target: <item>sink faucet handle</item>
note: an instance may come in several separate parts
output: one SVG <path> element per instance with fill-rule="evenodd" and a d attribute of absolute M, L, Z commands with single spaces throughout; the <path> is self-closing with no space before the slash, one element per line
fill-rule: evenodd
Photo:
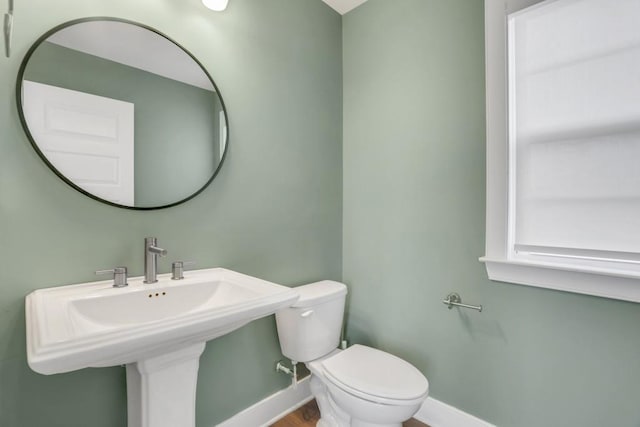
<path fill-rule="evenodd" d="M 120 266 L 122 267 L 116 267 L 112 269 L 95 271 L 96 275 L 108 274 L 112 274 L 114 279 L 113 287 L 118 287 L 116 288 L 124 287 L 128 286 L 127 277 L 128 279 L 128 272 L 127 267 Z"/>
<path fill-rule="evenodd" d="M 176 261 L 172 263 L 172 280 L 179 280 L 184 279 L 184 267 L 187 266 L 195 265 L 197 263 L 194 261 Z"/>

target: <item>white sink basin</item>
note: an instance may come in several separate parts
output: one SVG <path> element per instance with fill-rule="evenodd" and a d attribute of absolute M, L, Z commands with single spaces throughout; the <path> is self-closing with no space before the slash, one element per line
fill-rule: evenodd
<path fill-rule="evenodd" d="M 104 281 L 42 289 L 33 292 L 26 297 L 27 348 L 29 366 L 37 372 L 45 374 L 61 373 L 88 367 L 102 367 L 131 363 L 187 344 L 207 341 L 234 330 L 251 321 L 274 313 L 278 309 L 291 305 L 297 298 L 297 294 L 290 288 L 221 268 L 190 271 L 184 280 L 172 281 L 168 275 L 158 275 L 158 284 L 142 284 L 142 278 L 130 278 L 128 288 L 114 288 L 111 281 Z"/>
<path fill-rule="evenodd" d="M 289 306 L 298 299 L 298 294 L 290 288 L 221 268 L 189 271 L 182 280 L 172 281 L 168 275 L 160 275 L 156 284 L 144 284 L 141 277 L 129 279 L 129 287 L 114 289 L 112 280 L 42 289 L 33 292 L 26 297 L 27 353 L 29 366 L 35 371 L 44 374 L 62 373 L 88 367 L 127 365 L 127 373 L 129 408 L 129 426 L 187 426 L 195 424 L 195 390 L 199 357 L 207 341 L 228 333 L 256 319 L 272 314 L 279 309 Z"/>

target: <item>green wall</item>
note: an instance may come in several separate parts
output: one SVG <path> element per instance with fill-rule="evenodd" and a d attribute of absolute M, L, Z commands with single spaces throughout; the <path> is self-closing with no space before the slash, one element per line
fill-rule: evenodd
<path fill-rule="evenodd" d="M 40 0 L 23 0 L 17 4 L 13 57 L 0 60 L 0 203 L 0 409 L 0 426 L 123 427 L 126 417 L 125 382 L 122 368 L 87 369 L 65 375 L 41 376 L 26 367 L 23 296 L 40 287 L 95 280 L 92 270 L 126 264 L 134 275 L 142 274 L 141 238 L 155 235 L 171 255 L 161 261 L 160 270 L 167 273 L 170 259 L 195 259 L 201 267 L 223 266 L 287 285 L 342 278 L 350 287 L 347 335 L 351 341 L 372 344 L 400 355 L 418 366 L 430 379 L 432 396 L 500 426 L 640 426 L 640 340 L 636 331 L 640 316 L 637 304 L 488 281 L 478 258 L 484 251 L 484 121 L 483 12 L 480 0 L 370 0 L 341 19 L 319 0 L 232 0 L 224 13 L 207 12 L 197 0 L 178 2 L 139 1 L 59 0 L 55 8 Z M 147 23 L 177 40 L 203 62 L 221 88 L 230 116 L 230 154 L 217 179 L 199 196 L 186 204 L 160 211 L 136 212 L 109 207 L 80 195 L 54 176 L 32 150 L 18 122 L 13 87 L 22 56 L 39 35 L 65 20 L 104 14 Z M 273 319 L 264 319 L 208 344 L 199 371 L 197 425 L 210 427 L 287 385 L 287 379 L 273 373 L 273 363 L 280 358 Z M 465 302 L 484 304 L 483 313 L 447 309 L 440 301 L 451 291 L 459 291 Z"/>
<path fill-rule="evenodd" d="M 477 0 L 371 0 L 343 17 L 344 128 L 343 279 L 351 287 L 347 332 L 350 341 L 372 344 L 401 355 L 421 369 L 430 380 L 432 396 L 497 425 L 507 427 L 640 426 L 640 338 L 637 331 L 640 324 L 640 305 L 631 303 L 488 281 L 483 265 L 476 260 L 484 251 L 485 182 L 483 1 Z M 441 300 L 451 291 L 458 291 L 466 303 L 484 304 L 484 311 L 448 310 Z"/>
<path fill-rule="evenodd" d="M 123 427 L 126 423 L 125 373 L 121 367 L 84 370 L 68 374 L 45 376 L 30 371 L 25 361 L 24 296 L 37 288 L 96 280 L 93 270 L 127 264 L 133 277 L 142 274 L 143 237 L 155 236 L 170 255 L 160 261 L 160 272 L 168 272 L 171 259 L 196 259 L 199 268 L 221 266 L 286 285 L 297 285 L 318 279 L 341 279 L 342 125 L 341 17 L 318 0 L 232 0 L 224 13 L 209 12 L 198 0 L 172 1 L 144 0 L 59 0 L 54 4 L 38 0 L 23 0 L 16 3 L 13 54 L 10 59 L 0 58 L 0 215 L 0 385 L 0 425 L 4 427 Z M 138 212 L 110 207 L 81 195 L 55 176 L 32 149 L 19 123 L 14 92 L 19 65 L 28 48 L 43 32 L 63 22 L 85 16 L 112 16 L 143 22 L 172 37 L 200 59 L 220 87 L 229 112 L 230 138 L 228 158 L 214 181 L 202 194 L 185 204 L 160 211 Z M 209 343 L 200 363 L 197 408 L 198 427 L 210 427 L 289 384 L 287 378 L 274 372 L 275 362 L 281 358 L 272 316 Z"/>
<path fill-rule="evenodd" d="M 163 206 L 184 199 L 200 189 L 211 177 L 220 162 L 219 143 L 219 113 L 222 108 L 219 97 L 213 92 L 118 63 L 44 41 L 34 52 L 25 71 L 24 79 L 132 103 L 134 107 L 134 163 L 135 207 Z"/>

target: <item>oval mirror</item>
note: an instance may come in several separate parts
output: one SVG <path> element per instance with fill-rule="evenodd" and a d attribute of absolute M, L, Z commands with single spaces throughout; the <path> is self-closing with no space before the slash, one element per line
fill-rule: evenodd
<path fill-rule="evenodd" d="M 88 18 L 62 24 L 43 35 L 29 50 L 21 66 L 17 83 L 17 97 L 20 119 L 35 150 L 56 174 L 75 189 L 97 200 L 116 206 L 135 209 L 155 209 L 173 206 L 193 198 L 211 182 L 222 164 L 227 149 L 228 123 L 226 112 L 220 92 L 207 72 L 194 56 L 164 35 L 144 25 L 114 18 Z"/>

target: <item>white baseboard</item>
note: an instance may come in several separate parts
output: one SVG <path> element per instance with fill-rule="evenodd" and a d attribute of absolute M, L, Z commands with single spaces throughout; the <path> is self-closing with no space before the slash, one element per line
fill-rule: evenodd
<path fill-rule="evenodd" d="M 312 399 L 309 383 L 310 376 L 299 381 L 296 388 L 290 387 L 277 392 L 217 425 L 217 427 L 241 427 L 256 426 L 265 427 L 269 426 L 287 414 L 292 412 Z"/>
<path fill-rule="evenodd" d="M 445 403 L 429 397 L 423 404 L 418 413 L 414 415 L 415 419 L 427 424 L 431 427 L 495 427 L 495 426 Z"/>
<path fill-rule="evenodd" d="M 241 427 L 254 426 L 267 427 L 286 415 L 292 412 L 312 399 L 309 383 L 310 377 L 306 377 L 298 383 L 297 388 L 290 387 L 277 392 L 219 424 L 215 427 Z M 414 418 L 427 424 L 431 427 L 495 427 L 495 426 L 445 403 L 429 397 L 424 403 Z"/>

